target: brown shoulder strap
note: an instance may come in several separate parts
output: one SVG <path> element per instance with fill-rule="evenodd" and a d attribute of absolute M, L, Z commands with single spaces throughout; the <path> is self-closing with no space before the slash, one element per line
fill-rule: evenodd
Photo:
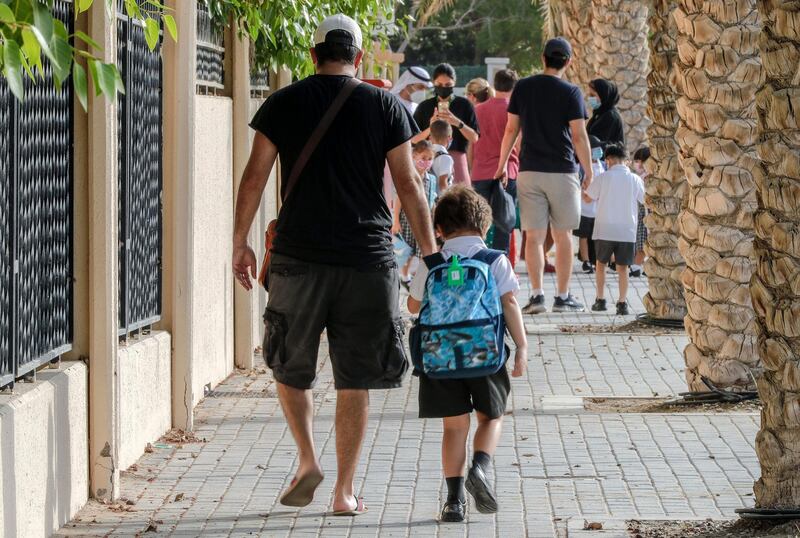
<path fill-rule="evenodd" d="M 292 169 L 286 187 L 285 194 L 282 200 L 285 202 L 295 186 L 308 161 L 340 110 L 353 91 L 362 82 L 358 79 L 352 76 L 344 85 L 308 139 Z"/>

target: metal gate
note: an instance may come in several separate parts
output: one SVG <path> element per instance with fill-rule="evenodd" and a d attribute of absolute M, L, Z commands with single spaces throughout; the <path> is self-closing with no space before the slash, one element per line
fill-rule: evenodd
<path fill-rule="evenodd" d="M 19 103 L 9 91 L 5 79 L 0 78 L 0 388 L 9 386 L 22 377 L 32 377 L 39 366 L 58 357 L 72 347 L 72 203 L 73 103 L 72 80 L 65 81 L 60 91 L 54 88 L 51 65 L 44 61 L 44 79 L 33 83 L 25 76 L 25 101 Z M 52 10 L 55 16 L 63 22 L 71 34 L 73 17 L 71 0 L 55 0 Z"/>
<path fill-rule="evenodd" d="M 161 40 L 154 51 L 150 51 L 145 40 L 143 27 L 140 21 L 128 19 L 124 11 L 124 1 L 117 2 L 117 24 L 118 66 L 125 85 L 126 93 L 118 96 L 119 170 L 119 255 L 120 289 L 119 333 L 124 336 L 146 327 L 160 319 L 161 308 L 162 190 L 162 75 Z"/>

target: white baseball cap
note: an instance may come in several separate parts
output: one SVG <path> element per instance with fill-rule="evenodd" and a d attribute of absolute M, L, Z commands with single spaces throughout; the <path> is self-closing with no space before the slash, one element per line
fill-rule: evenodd
<path fill-rule="evenodd" d="M 358 49 L 362 49 L 362 33 L 356 21 L 349 17 L 343 14 L 336 14 L 328 17 L 321 22 L 314 34 L 314 44 L 329 43 L 335 43 L 353 46 Z M 332 35 L 328 34 L 335 31 L 339 31 Z M 349 34 L 349 36 L 344 35 L 343 32 Z"/>

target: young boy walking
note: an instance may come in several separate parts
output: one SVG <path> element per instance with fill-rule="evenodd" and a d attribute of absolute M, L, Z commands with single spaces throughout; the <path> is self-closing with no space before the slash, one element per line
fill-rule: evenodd
<path fill-rule="evenodd" d="M 443 418 L 442 460 L 448 495 L 441 512 L 441 522 L 460 522 L 464 520 L 466 508 L 465 488 L 473 496 L 477 510 L 482 513 L 495 513 L 498 508 L 497 500 L 487 478 L 487 473 L 501 433 L 502 420 L 510 390 L 510 380 L 504 364 L 496 373 L 467 379 L 433 379 L 423 372 L 419 372 L 419 418 Z M 487 202 L 471 188 L 459 185 L 450 188 L 439 199 L 434 212 L 434 225 L 439 235 L 445 240 L 441 253 L 444 259 L 451 262 L 480 256 L 488 250 L 483 240 L 492 222 L 491 210 Z M 500 298 L 504 320 L 516 346 L 512 376 L 517 377 L 525 375 L 527 356 L 527 341 L 520 308 L 513 294 L 519 289 L 519 284 L 507 257 L 499 253 L 490 266 L 490 272 L 496 284 L 496 292 Z M 412 314 L 419 313 L 426 290 L 428 268 L 422 263 L 411 285 L 408 307 Z M 473 409 L 476 413 L 478 425 L 474 438 L 473 460 L 465 481 L 465 468 L 467 460 L 467 442 Z M 473 347 L 471 355 L 463 358 L 465 362 L 478 362 L 482 359 Z"/>
<path fill-rule="evenodd" d="M 617 315 L 629 315 L 627 296 L 629 275 L 628 268 L 634 261 L 639 205 L 644 203 L 644 186 L 641 178 L 629 170 L 625 163 L 628 156 L 624 146 L 620 144 L 611 144 L 606 147 L 605 152 L 607 171 L 597 177 L 584 194 L 584 201 L 597 200 L 597 209 L 593 236 L 597 261 L 596 277 L 597 297 L 592 310 L 598 312 L 607 310 L 605 294 L 605 270 L 613 255 L 615 259 L 616 269 L 619 276 L 619 295 L 616 307 Z"/>

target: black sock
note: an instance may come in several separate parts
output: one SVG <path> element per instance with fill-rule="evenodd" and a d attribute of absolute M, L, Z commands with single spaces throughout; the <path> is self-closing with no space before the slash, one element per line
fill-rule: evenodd
<path fill-rule="evenodd" d="M 491 462 L 491 457 L 488 453 L 481 451 L 476 451 L 473 456 L 473 466 L 479 466 L 485 471 L 489 466 Z"/>
<path fill-rule="evenodd" d="M 466 502 L 464 485 L 465 481 L 463 475 L 458 477 L 450 477 L 446 478 L 446 482 L 448 491 L 448 496 L 447 498 L 448 502 L 453 502 L 457 500 L 463 503 Z"/>

